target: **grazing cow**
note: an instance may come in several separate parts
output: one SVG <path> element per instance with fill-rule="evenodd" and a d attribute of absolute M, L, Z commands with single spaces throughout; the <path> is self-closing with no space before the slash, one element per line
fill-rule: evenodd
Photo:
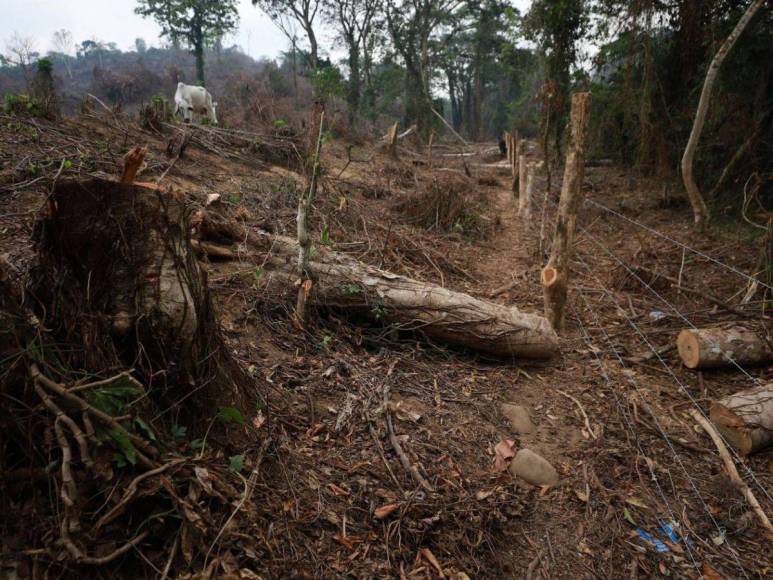
<path fill-rule="evenodd" d="M 211 94 L 203 87 L 189 85 L 179 82 L 175 96 L 175 115 L 182 114 L 184 120 L 187 122 L 193 121 L 194 114 L 201 114 L 206 116 L 213 124 L 217 124 L 216 109 L 217 103 L 213 102 Z"/>

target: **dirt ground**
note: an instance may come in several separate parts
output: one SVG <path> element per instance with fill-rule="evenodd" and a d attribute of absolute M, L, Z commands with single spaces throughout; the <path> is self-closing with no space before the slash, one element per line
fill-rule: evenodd
<path fill-rule="evenodd" d="M 735 369 L 698 373 L 684 369 L 671 346 L 688 319 L 694 326 L 740 322 L 739 316 L 714 305 L 699 294 L 680 291 L 651 272 L 680 278 L 683 286 L 706 291 L 736 305 L 750 281 L 726 267 L 749 273 L 757 262 L 759 242 L 744 231 L 721 226 L 702 236 L 691 229 L 687 205 L 664 196 L 668 184 L 603 165 L 587 169 L 580 217 L 568 321 L 559 360 L 538 365 L 475 356 L 370 322 L 348 320 L 345 312 L 318 311 L 303 333 L 290 320 L 293 289 L 280 298 L 266 292 L 260 262 L 213 262 L 206 265 L 223 332 L 236 358 L 256 378 L 255 407 L 245 411 L 263 439 L 238 449 L 251 463 L 268 440 L 253 493 L 210 557 L 212 577 L 348 577 L 467 578 L 769 577 L 773 572 L 769 541 L 724 471 L 713 444 L 687 412 L 713 398 L 749 387 L 752 379 L 770 380 L 771 368 Z M 452 145 L 437 150 L 431 167 L 424 155 L 406 151 L 394 162 L 371 145 L 352 146 L 334 141 L 324 146 L 322 190 L 312 218 L 316 240 L 379 267 L 441 284 L 488 300 L 496 290 L 511 286 L 490 299 L 530 312 L 542 312 L 540 236 L 544 183 L 540 176 L 532 221 L 519 219 L 507 172 L 489 152 L 468 161 L 470 178 Z M 192 144 L 185 156 L 169 167 L 163 136 L 142 130 L 130 122 L 94 115 L 54 125 L 0 115 L 0 250 L 22 275 L 33 262 L 32 233 L 53 175 L 118 174 L 124 152 L 135 144 L 149 144 L 148 166 L 138 179 L 152 181 L 168 170 L 163 182 L 183 190 L 200 205 L 209 193 L 220 193 L 227 212 L 239 213 L 249 226 L 293 235 L 296 198 L 306 179 L 292 170 L 227 143 Z M 58 560 L 52 512 L 45 512 L 38 529 L 25 530 L 7 517 L 2 525 L 3 560 L 34 551 L 41 567 L 67 577 L 77 570 Z M 493 470 L 494 445 L 507 438 L 546 457 L 557 468 L 562 482 L 553 489 L 536 489 Z M 738 467 L 767 512 L 773 514 L 773 464 L 769 453 L 743 460 Z M 463 191 L 457 207 L 430 206 L 451 216 L 450 228 L 406 210 L 438 192 Z M 385 406 L 389 408 L 403 448 L 435 490 L 432 494 L 418 487 L 399 461 L 387 436 Z M 515 435 L 499 406 L 507 401 L 527 407 L 536 428 L 530 435 Z M 234 443 L 217 434 L 213 465 L 232 453 Z M 553 190 L 544 198 L 548 233 L 558 197 L 554 167 Z M 752 302 L 740 308 L 760 324 L 762 290 Z M 3 502 L 7 514 L 31 513 L 21 499 Z M 164 563 L 169 546 L 154 545 L 143 556 Z M 114 576 L 154 575 L 152 569 L 118 567 Z M 680 246 L 675 240 L 719 262 L 722 266 Z M 212 525 L 223 528 L 228 513 Z M 241 482 L 221 469 L 238 489 Z"/>

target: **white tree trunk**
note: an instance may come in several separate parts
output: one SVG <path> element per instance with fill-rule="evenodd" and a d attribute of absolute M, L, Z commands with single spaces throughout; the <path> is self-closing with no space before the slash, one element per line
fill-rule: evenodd
<path fill-rule="evenodd" d="M 696 148 L 705 122 L 712 90 L 717 76 L 724 60 L 750 21 L 763 4 L 765 0 L 754 0 L 750 5 L 733 30 L 714 57 L 707 72 L 692 129 L 681 163 L 681 167 L 684 184 L 693 209 L 695 224 L 700 227 L 704 227 L 709 218 L 708 208 L 694 178 L 693 171 L 693 165 Z"/>

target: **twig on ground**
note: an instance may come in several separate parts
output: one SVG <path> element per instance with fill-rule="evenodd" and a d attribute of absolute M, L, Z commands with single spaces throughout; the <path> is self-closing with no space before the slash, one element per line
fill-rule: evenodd
<path fill-rule="evenodd" d="M 773 542 L 773 525 L 751 490 L 745 482 L 740 476 L 733 460 L 724 442 L 714 426 L 696 409 L 691 409 L 690 414 L 701 426 L 712 439 L 723 461 L 729 477 L 741 492 L 759 519 L 762 526 L 766 529 L 769 534 L 769 541 Z"/>
<path fill-rule="evenodd" d="M 412 475 L 414 479 L 423 489 L 429 493 L 434 493 L 434 489 L 419 472 L 418 468 L 411 464 L 410 460 L 405 453 L 395 433 L 389 409 L 389 387 L 385 385 L 384 390 L 384 411 L 386 418 L 387 425 L 389 433 L 390 441 L 404 468 Z"/>
<path fill-rule="evenodd" d="M 590 434 L 591 438 L 596 439 L 597 437 L 593 430 L 592 430 L 588 416 L 586 413 L 584 408 L 578 399 L 571 395 L 556 388 L 556 392 L 571 400 L 576 404 L 580 411 L 583 417 L 586 428 Z"/>

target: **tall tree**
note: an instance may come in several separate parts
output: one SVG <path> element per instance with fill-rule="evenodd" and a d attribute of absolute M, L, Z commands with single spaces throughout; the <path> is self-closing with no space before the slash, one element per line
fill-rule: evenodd
<path fill-rule="evenodd" d="M 146 17 L 153 17 L 161 27 L 163 35 L 176 44 L 182 41 L 190 47 L 196 59 L 197 81 L 203 86 L 205 82 L 205 49 L 217 38 L 236 29 L 239 20 L 236 0 L 138 0 L 139 5 L 136 9 L 136 13 Z"/>
<path fill-rule="evenodd" d="M 551 99 L 553 110 L 558 113 L 551 121 L 553 125 L 556 149 L 560 151 L 560 144 L 569 104 L 569 92 L 571 68 L 577 63 L 579 44 L 587 33 L 590 20 L 588 0 L 534 0 L 526 17 L 526 31 L 529 38 L 536 42 L 545 60 L 547 79 L 557 90 Z"/>
<path fill-rule="evenodd" d="M 339 29 L 348 53 L 349 77 L 348 81 L 347 98 L 349 109 L 350 121 L 354 122 L 359 111 L 362 91 L 362 57 L 370 41 L 369 37 L 373 29 L 373 20 L 381 4 L 381 0 L 328 0 L 326 10 L 328 19 Z"/>
<path fill-rule="evenodd" d="M 69 62 L 69 57 L 70 57 L 74 47 L 73 37 L 71 32 L 65 29 L 61 29 L 54 32 L 52 39 L 52 43 L 67 71 L 69 77 L 72 78 L 72 73 Z"/>
<path fill-rule="evenodd" d="M 322 4 L 321 0 L 252 0 L 253 5 L 259 6 L 291 40 L 292 39 L 287 24 L 288 17 L 296 21 L 305 32 L 309 41 L 310 49 L 311 67 L 316 72 L 319 62 L 319 49 L 314 24 Z"/>
<path fill-rule="evenodd" d="M 713 87 L 723 61 L 756 13 L 764 5 L 764 0 L 754 0 L 749 6 L 731 33 L 724 42 L 710 64 L 704 83 L 691 134 L 685 149 L 681 163 L 681 167 L 684 184 L 693 208 L 695 224 L 699 227 L 704 227 L 709 218 L 709 211 L 693 175 L 693 161 L 696 149 L 705 121 L 711 94 Z"/>
<path fill-rule="evenodd" d="M 460 0 L 386 0 L 386 15 L 389 32 L 395 49 L 401 56 L 406 70 L 406 123 L 416 122 L 422 134 L 426 137 L 430 131 L 432 114 L 431 77 L 431 40 L 443 25 L 452 23 L 460 15 L 456 12 L 465 4 Z"/>

